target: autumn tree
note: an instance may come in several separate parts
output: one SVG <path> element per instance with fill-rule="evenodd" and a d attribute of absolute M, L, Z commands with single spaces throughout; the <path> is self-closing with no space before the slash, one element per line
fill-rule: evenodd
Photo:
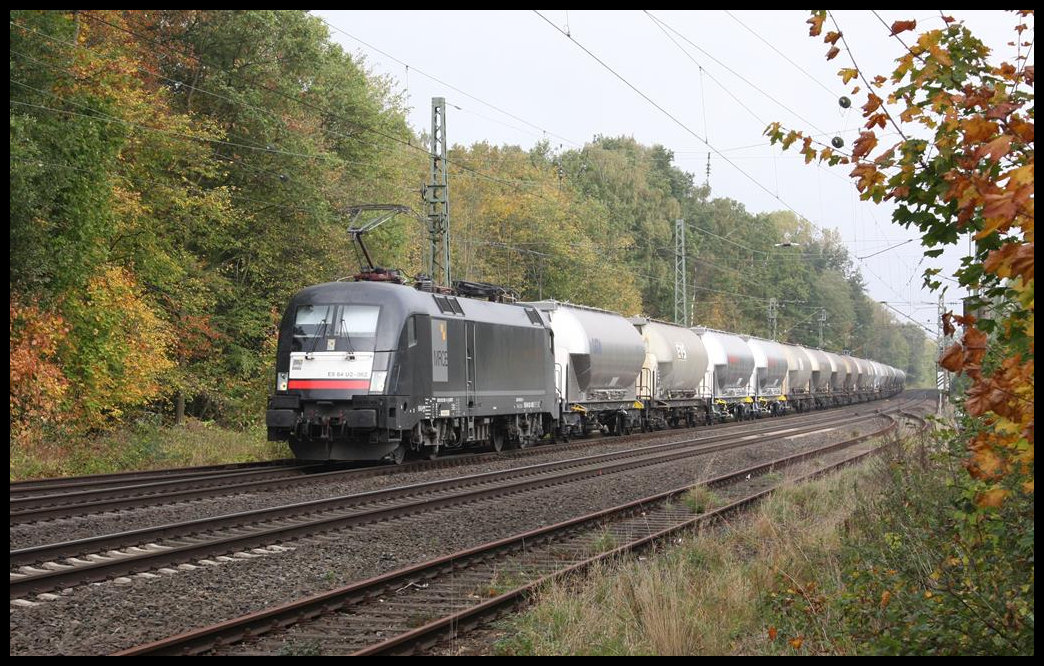
<path fill-rule="evenodd" d="M 798 147 L 805 158 L 847 168 L 863 200 L 894 203 L 893 222 L 920 230 L 927 259 L 940 256 L 946 246 L 970 241 L 972 247 L 953 277 L 972 294 L 961 313 L 946 312 L 941 323 L 945 334 L 961 333 L 938 360 L 943 369 L 966 376 L 970 385 L 958 401 L 966 413 L 952 441 L 969 475 L 960 480 L 946 476 L 943 501 L 921 494 L 917 508 L 909 485 L 900 497 L 910 514 L 925 518 L 918 539 L 904 526 L 903 538 L 888 545 L 900 555 L 891 569 L 871 569 L 872 577 L 851 583 L 846 595 L 859 598 L 842 615 L 851 619 L 849 629 L 862 633 L 867 617 L 888 617 L 894 632 L 880 630 L 865 638 L 868 649 L 890 652 L 926 651 L 965 654 L 1033 654 L 1034 335 L 1034 132 L 1032 43 L 1032 10 L 1013 11 L 1014 36 L 1009 61 L 995 62 L 993 53 L 960 22 L 941 15 L 942 28 L 915 33 L 917 21 L 897 21 L 889 28 L 899 53 L 894 70 L 886 77 L 861 70 L 840 26 L 828 11 L 812 12 L 810 35 L 824 39 L 828 61 L 848 51 L 853 61 L 838 74 L 862 99 L 863 127 L 849 154 L 817 143 L 811 135 L 773 123 L 765 131 L 773 143 Z M 898 534 L 898 517 L 903 512 L 881 512 L 884 536 Z M 942 289 L 941 270 L 932 266 L 923 272 L 926 286 Z M 914 543 L 932 543 L 912 558 Z M 938 512 L 925 507 L 939 500 Z"/>
<path fill-rule="evenodd" d="M 962 339 L 948 348 L 939 363 L 949 371 L 965 373 L 973 380 L 964 404 L 969 414 L 989 424 L 968 443 L 967 469 L 974 478 L 984 482 L 976 500 L 983 505 L 996 506 L 1013 490 L 1033 492 L 1033 100 L 1034 68 L 1027 61 L 1032 41 L 1012 42 L 1017 50 L 1013 62 L 990 64 L 990 50 L 963 25 L 944 15 L 945 28 L 924 31 L 908 47 L 904 39 L 916 26 L 916 21 L 896 21 L 890 31 L 904 51 L 890 77 L 870 75 L 854 67 L 839 70 L 844 83 L 857 82 L 851 93 L 866 95 L 862 108 L 865 124 L 849 155 L 816 144 L 811 137 L 774 123 L 765 132 L 785 148 L 799 142 L 806 161 L 818 160 L 834 165 L 847 165 L 863 200 L 895 202 L 894 222 L 920 230 L 926 257 L 936 257 L 966 234 L 973 239 L 973 249 L 953 276 L 974 294 L 962 314 L 946 313 L 943 322 L 946 335 L 954 333 L 954 322 L 963 328 Z M 838 27 L 823 34 L 828 12 L 813 13 L 810 34 L 829 44 L 828 60 L 837 57 L 846 40 Z M 941 286 L 938 267 L 925 270 L 925 284 L 938 290 Z M 1033 12 L 1020 10 L 1015 31 L 1020 40 Z M 879 143 L 885 131 L 897 132 L 901 140 L 889 145 Z"/>
<path fill-rule="evenodd" d="M 369 75 L 361 61 L 331 42 L 325 24 L 305 11 L 123 10 L 13 10 L 11 14 L 10 205 L 10 276 L 12 299 L 12 429 L 29 434 L 60 423 L 76 434 L 120 424 L 129 409 L 167 410 L 172 398 L 176 411 L 240 426 L 261 418 L 272 360 L 267 352 L 277 315 L 291 294 L 305 285 L 340 278 L 356 270 L 346 230 L 348 205 L 373 201 L 411 204 L 425 173 L 425 151 L 413 148 L 402 108 L 386 82 Z M 392 260 L 405 255 L 412 238 L 387 234 L 374 239 L 375 249 Z M 50 323 L 44 336 L 34 321 Z"/>

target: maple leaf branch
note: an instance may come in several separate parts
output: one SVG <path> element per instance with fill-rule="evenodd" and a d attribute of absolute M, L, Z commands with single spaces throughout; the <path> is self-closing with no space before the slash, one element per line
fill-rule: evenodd
<path fill-rule="evenodd" d="M 829 10 L 827 13 L 840 36 L 841 41 L 843 42 L 851 60 L 855 68 L 868 91 L 873 90 L 873 87 L 855 60 L 852 50 L 849 46 L 845 37 L 832 13 Z M 885 100 L 882 101 L 879 107 L 885 114 L 889 122 L 895 129 L 905 142 L 910 140 L 903 131 L 901 127 L 896 121 L 888 109 Z M 918 159 L 922 168 L 927 168 L 927 164 L 924 163 L 923 159 Z"/>

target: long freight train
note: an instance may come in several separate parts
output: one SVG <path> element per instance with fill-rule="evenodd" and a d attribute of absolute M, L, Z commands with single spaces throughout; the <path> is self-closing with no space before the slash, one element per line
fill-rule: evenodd
<path fill-rule="evenodd" d="M 506 303 L 462 297 L 433 288 L 367 280 L 321 284 L 303 289 L 293 297 L 280 323 L 276 365 L 277 381 L 266 414 L 269 441 L 287 441 L 297 459 L 313 461 L 401 461 L 408 455 L 433 457 L 445 449 L 490 445 L 496 450 L 529 446 L 543 439 L 566 439 L 599 431 L 610 434 L 753 418 L 872 400 L 893 395 L 904 389 L 905 372 L 874 361 L 703 328 L 692 328 L 556 301 Z"/>

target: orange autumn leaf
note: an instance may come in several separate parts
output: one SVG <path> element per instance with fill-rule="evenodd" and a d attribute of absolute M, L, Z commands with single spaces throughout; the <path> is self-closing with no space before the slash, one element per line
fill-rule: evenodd
<path fill-rule="evenodd" d="M 963 346 L 959 344 L 953 344 L 942 356 L 939 361 L 939 365 L 945 369 L 956 373 L 962 371 L 963 369 L 965 355 Z"/>
<path fill-rule="evenodd" d="M 864 127 L 870 129 L 876 126 L 885 129 L 887 122 L 887 114 L 883 113 L 877 113 L 870 116 L 869 117 L 867 122 Z"/>
<path fill-rule="evenodd" d="M 999 162 L 1010 150 L 1012 142 L 1012 137 L 1008 135 L 1002 135 L 992 140 L 988 143 L 978 149 L 976 156 L 980 158 L 984 156 L 988 157 L 995 162 Z"/>
<path fill-rule="evenodd" d="M 908 21 L 896 21 L 892 24 L 890 36 L 893 36 L 902 32 L 915 29 L 917 24 L 916 20 L 910 20 Z"/>
<path fill-rule="evenodd" d="M 852 153 L 852 157 L 857 158 L 861 158 L 869 153 L 877 145 L 878 141 L 876 135 L 872 132 L 861 132 L 859 138 L 854 142 Z"/>
<path fill-rule="evenodd" d="M 864 117 L 868 117 L 881 106 L 883 102 L 882 98 L 871 92 L 868 97 L 868 101 L 861 107 L 864 112 Z"/>
<path fill-rule="evenodd" d="M 979 143 L 984 142 L 995 135 L 998 130 L 998 124 L 981 116 L 975 116 L 960 124 L 964 134 L 964 140 L 966 144 Z"/>
<path fill-rule="evenodd" d="M 817 13 L 817 14 L 809 18 L 806 22 L 811 25 L 809 33 L 810 36 L 817 36 L 821 34 L 823 23 L 826 17 L 825 13 Z"/>
<path fill-rule="evenodd" d="M 968 413 L 976 416 L 985 414 L 998 409 L 1008 400 L 1009 394 L 990 383 L 980 382 L 968 389 L 965 406 Z M 984 465 L 983 469 L 991 468 L 991 465 Z"/>
<path fill-rule="evenodd" d="M 983 265 L 984 270 L 1003 278 L 1007 278 L 1018 275 L 1028 282 L 1034 278 L 1034 243 L 1019 244 L 1009 243 L 999 249 L 991 251 Z"/>
<path fill-rule="evenodd" d="M 770 626 L 768 630 L 768 636 L 770 641 L 774 641 L 776 638 L 778 633 L 776 628 L 774 626 Z"/>
<path fill-rule="evenodd" d="M 1000 507 L 1004 499 L 1011 493 L 1007 489 L 995 488 L 979 494 L 976 498 L 976 504 L 981 507 L 996 508 Z"/>
<path fill-rule="evenodd" d="M 803 643 L 803 636 L 800 635 L 788 641 L 791 646 L 795 649 L 800 649 Z"/>

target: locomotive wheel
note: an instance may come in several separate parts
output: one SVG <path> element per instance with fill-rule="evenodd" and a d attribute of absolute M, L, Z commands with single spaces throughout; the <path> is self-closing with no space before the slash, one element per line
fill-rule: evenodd
<path fill-rule="evenodd" d="M 495 429 L 491 436 L 493 450 L 499 453 L 505 449 L 506 443 L 506 435 L 503 430 Z"/>
<path fill-rule="evenodd" d="M 430 460 L 434 460 L 438 458 L 440 447 L 436 446 L 432 447 L 426 447 L 423 455 L 426 459 Z"/>
<path fill-rule="evenodd" d="M 387 459 L 391 464 L 398 465 L 402 464 L 405 458 L 407 449 L 405 445 L 401 444 L 388 455 Z"/>

